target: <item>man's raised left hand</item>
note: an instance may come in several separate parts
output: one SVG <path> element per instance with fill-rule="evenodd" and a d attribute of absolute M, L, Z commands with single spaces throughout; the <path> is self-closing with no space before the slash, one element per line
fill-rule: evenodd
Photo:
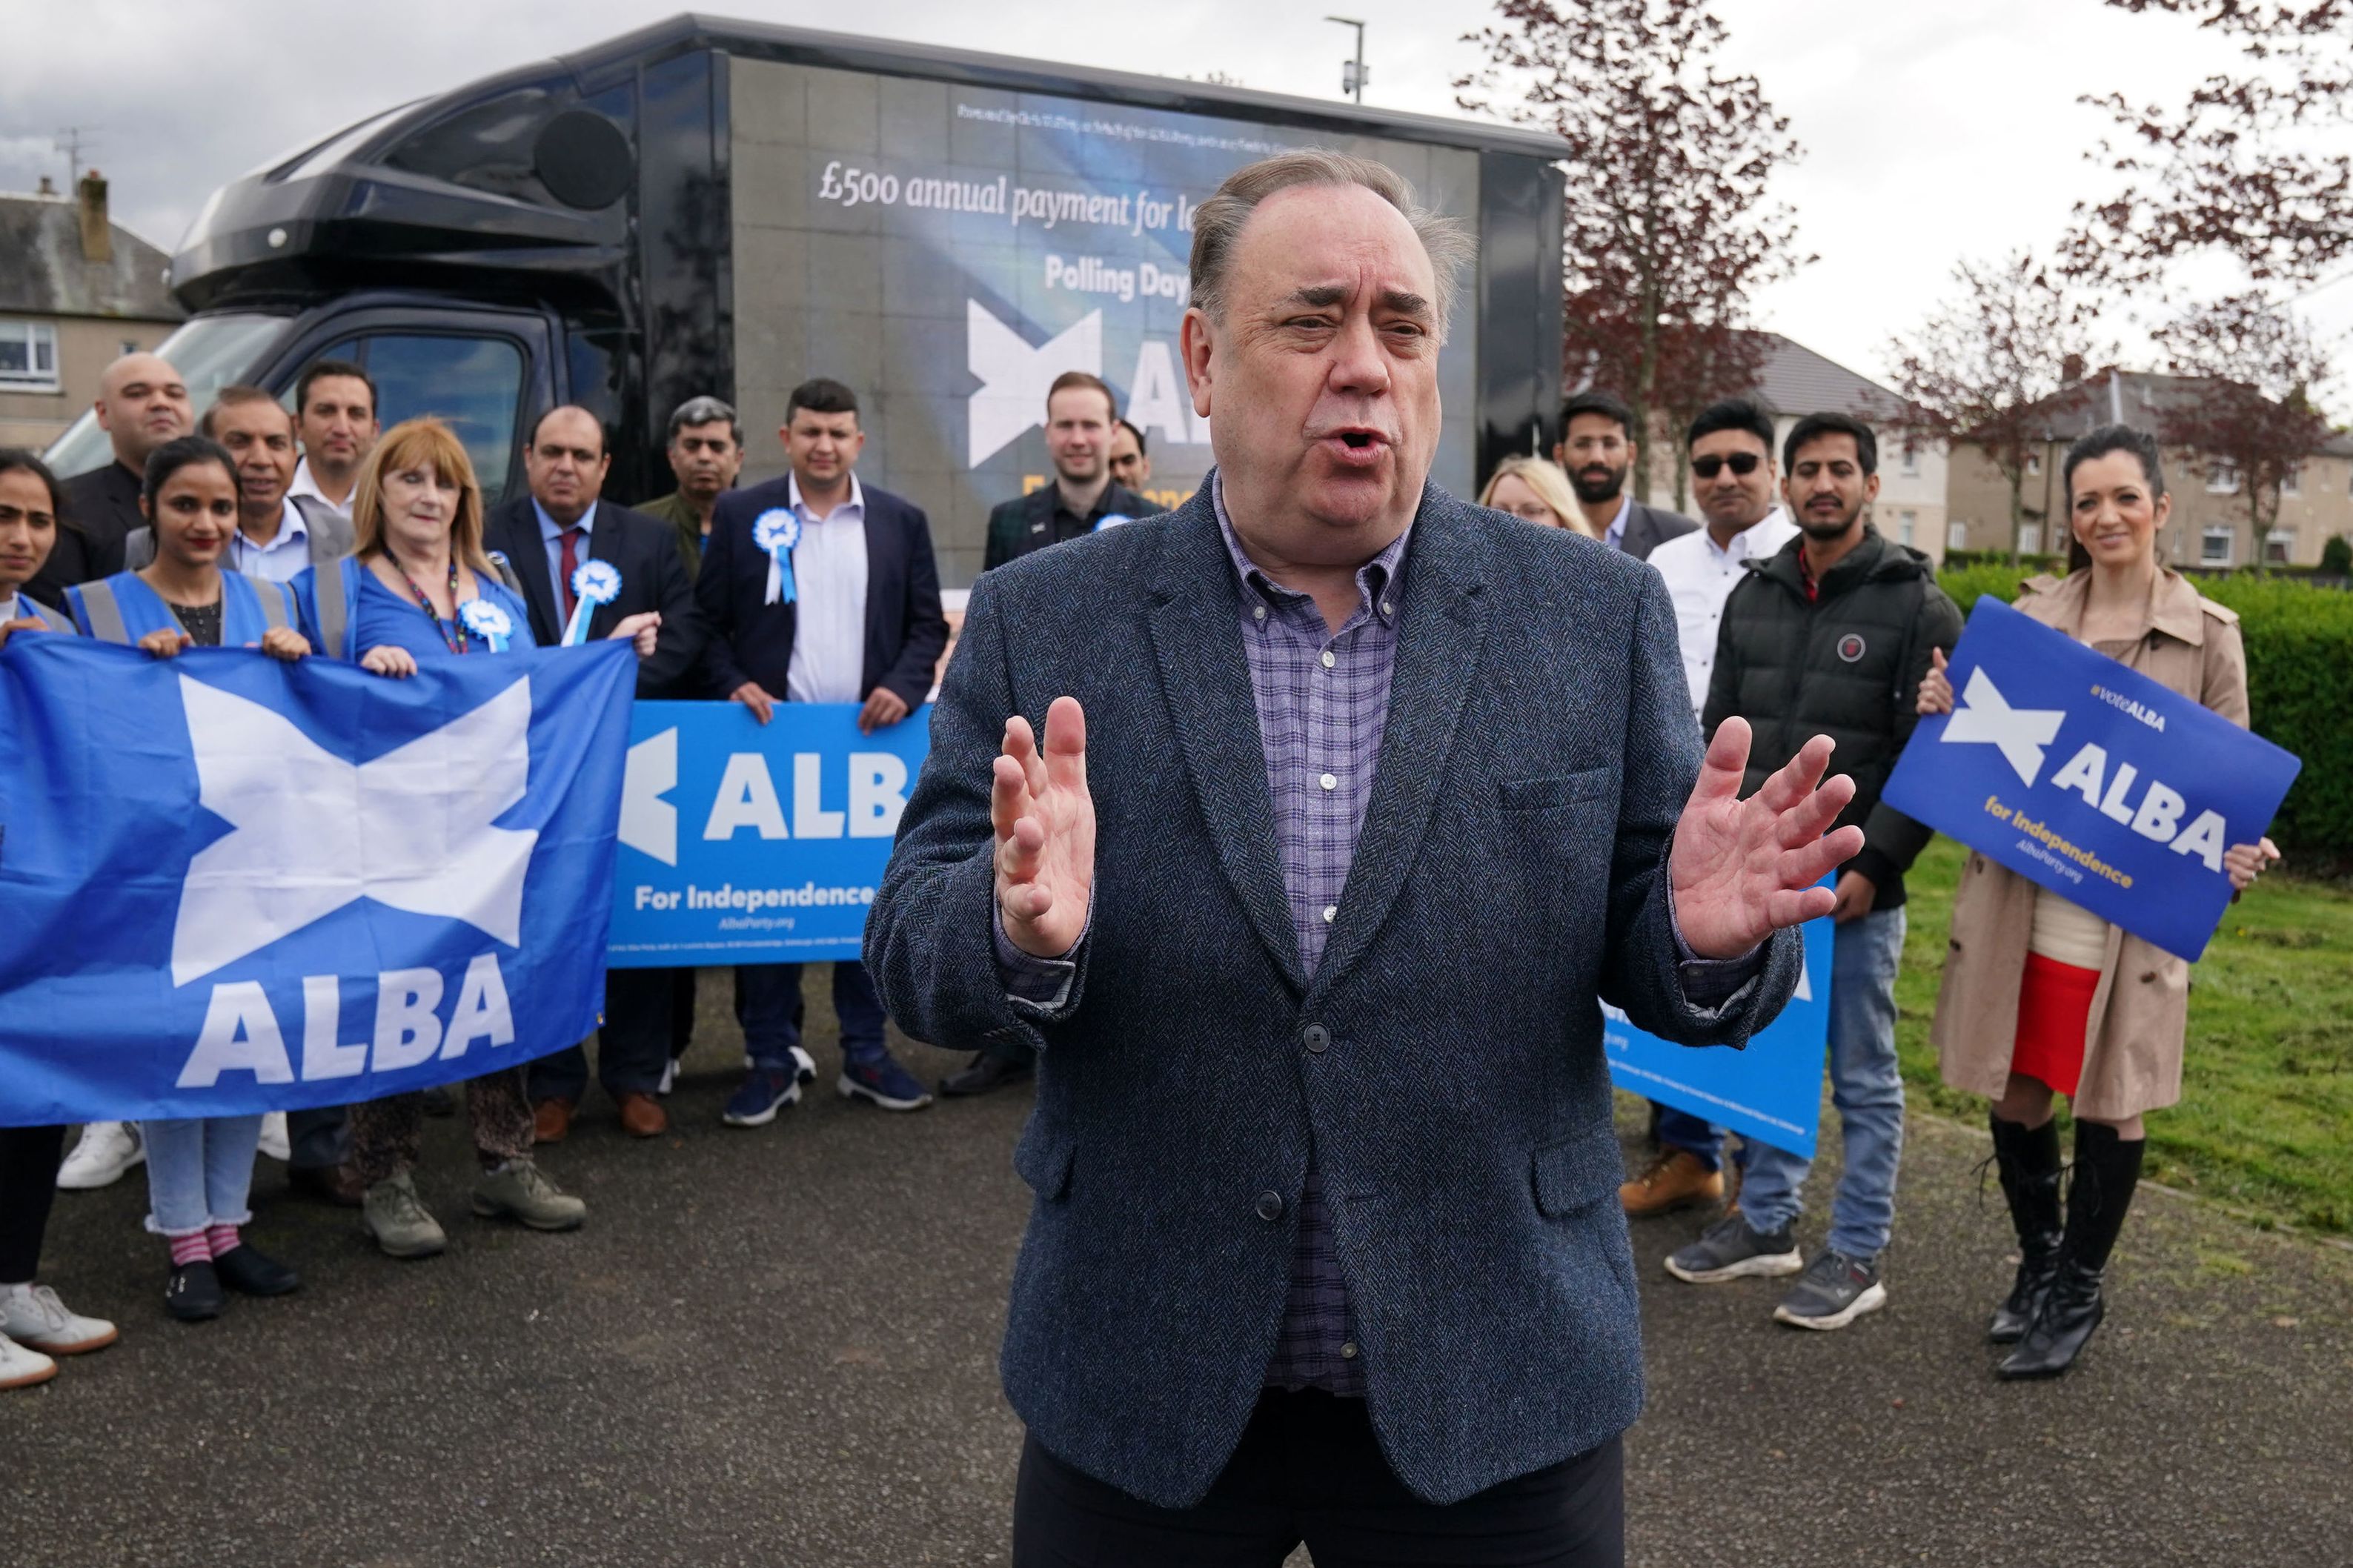
<path fill-rule="evenodd" d="M 1855 784 L 1847 775 L 1822 780 L 1833 748 L 1830 737 L 1817 735 L 1746 801 L 1738 796 L 1750 750 L 1751 731 L 1745 720 L 1732 716 L 1719 725 L 1678 825 L 1669 867 L 1677 924 L 1691 951 L 1704 959 L 1737 959 L 1775 931 L 1830 913 L 1836 900 L 1832 890 L 1816 884 L 1862 848 L 1863 832 L 1853 825 L 1825 833 L 1854 795 Z"/>

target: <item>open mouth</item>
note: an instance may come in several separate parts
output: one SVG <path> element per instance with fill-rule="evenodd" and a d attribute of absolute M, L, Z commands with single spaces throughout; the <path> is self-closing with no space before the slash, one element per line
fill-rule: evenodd
<path fill-rule="evenodd" d="M 1363 427 L 1345 427 L 1327 432 L 1318 442 L 1342 467 L 1355 468 L 1369 468 L 1379 462 L 1388 444 L 1387 437 L 1377 431 Z"/>

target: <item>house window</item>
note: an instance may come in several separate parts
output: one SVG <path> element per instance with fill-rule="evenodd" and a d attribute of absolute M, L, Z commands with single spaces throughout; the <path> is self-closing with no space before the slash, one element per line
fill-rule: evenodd
<path fill-rule="evenodd" d="M 0 320 L 0 390 L 25 392 L 53 392 L 60 390 L 55 326 L 44 322 Z"/>
<path fill-rule="evenodd" d="M 2294 530 L 2275 528 L 2268 531 L 2265 537 L 2263 557 L 2267 565 L 2285 565 L 2290 563 L 2295 535 Z"/>
<path fill-rule="evenodd" d="M 2284 497 L 2296 497 L 2301 495 L 2301 480 L 2302 464 L 2290 466 L 2284 472 L 2280 482 L 2280 494 Z"/>
<path fill-rule="evenodd" d="M 1917 519 L 1916 510 L 1905 510 L 1898 513 L 1900 542 L 1907 547 L 1915 544 Z"/>
<path fill-rule="evenodd" d="M 2211 566 L 2229 566 L 2234 563 L 2235 530 L 2229 525 L 2209 525 L 2201 531 L 2200 560 L 2201 564 Z"/>
<path fill-rule="evenodd" d="M 1920 471 L 1920 455 L 1916 443 L 1907 441 L 1904 447 L 1901 457 L 1901 470 L 1905 475 L 1916 476 Z"/>
<path fill-rule="evenodd" d="M 2021 553 L 2040 553 L 2042 548 L 2042 525 L 2038 522 L 2022 522 L 2020 527 L 2018 548 Z"/>
<path fill-rule="evenodd" d="M 2240 488 L 2240 474 L 2235 465 L 2225 461 L 2215 463 L 2208 472 L 2206 483 L 2207 492 L 2214 494 L 2236 494 Z"/>
<path fill-rule="evenodd" d="M 2042 471 L 2042 455 L 2038 451 L 2027 453 L 2024 472 L 2028 477 L 2039 477 Z"/>
<path fill-rule="evenodd" d="M 1947 547 L 1948 552 L 1966 550 L 1968 546 L 1968 523 L 1967 520 L 1952 520 L 1947 526 Z"/>

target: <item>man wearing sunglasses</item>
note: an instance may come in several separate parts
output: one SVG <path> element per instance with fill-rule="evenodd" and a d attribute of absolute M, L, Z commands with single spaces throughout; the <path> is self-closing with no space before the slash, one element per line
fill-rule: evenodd
<path fill-rule="evenodd" d="M 1769 559 L 1800 531 L 1777 502 L 1772 418 L 1752 400 L 1734 399 L 1716 403 L 1701 413 L 1690 428 L 1688 442 L 1693 493 L 1704 526 L 1659 543 L 1647 559 L 1664 579 L 1677 616 L 1679 646 L 1695 719 L 1703 711 L 1709 690 L 1725 605 L 1752 560 Z M 1654 1107 L 1657 1157 L 1620 1192 L 1629 1217 L 1645 1217 L 1720 1201 L 1725 1196 L 1722 1133 L 1699 1118 L 1672 1108 Z"/>

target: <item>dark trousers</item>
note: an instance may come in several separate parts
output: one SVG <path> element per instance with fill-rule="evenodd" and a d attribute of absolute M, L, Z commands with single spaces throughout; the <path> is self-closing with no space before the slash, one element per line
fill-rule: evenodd
<path fill-rule="evenodd" d="M 681 967 L 669 972 L 673 985 L 670 1054 L 673 1059 L 681 1059 L 691 1046 L 697 1005 L 697 970 L 692 967 Z"/>
<path fill-rule="evenodd" d="M 1276 1568 L 1303 1541 L 1318 1568 L 1512 1564 L 1518 1568 L 1623 1568 L 1622 1455 L 1620 1439 L 1446 1506 L 1432 1505 L 1413 1496 L 1391 1471 L 1377 1445 L 1364 1403 L 1317 1393 L 1264 1393 L 1234 1455 L 1203 1502 L 1172 1510 L 1146 1504 L 1062 1462 L 1030 1437 L 1020 1459 L 1013 1521 L 1012 1568 Z"/>
<path fill-rule="evenodd" d="M 803 1020 L 802 964 L 794 963 L 739 967 L 736 972 L 735 1005 L 747 1051 L 757 1067 L 779 1070 L 791 1067 L 790 1048 L 800 1041 Z M 885 1013 L 871 980 L 860 963 L 844 961 L 833 963 L 832 989 L 845 1060 L 854 1061 L 881 1054 L 884 1048 Z"/>
<path fill-rule="evenodd" d="M 674 1005 L 672 972 L 666 969 L 615 969 L 608 970 L 603 1021 L 597 1035 L 597 1079 L 613 1099 L 630 1092 L 654 1093 L 671 1058 Z M 583 1099 L 589 1076 L 585 1046 L 575 1046 L 533 1061 L 529 1069 L 529 1094 L 533 1103 L 561 1098 L 576 1104 Z"/>
<path fill-rule="evenodd" d="M 349 1160 L 350 1143 L 348 1112 L 344 1106 L 290 1110 L 287 1114 L 290 1152 L 289 1166 L 292 1168 L 332 1169 Z"/>
<path fill-rule="evenodd" d="M 61 1162 L 65 1130 L 62 1125 L 0 1129 L 0 1285 L 28 1284 L 35 1279 L 45 1229 L 56 1192 L 56 1178 Z"/>

